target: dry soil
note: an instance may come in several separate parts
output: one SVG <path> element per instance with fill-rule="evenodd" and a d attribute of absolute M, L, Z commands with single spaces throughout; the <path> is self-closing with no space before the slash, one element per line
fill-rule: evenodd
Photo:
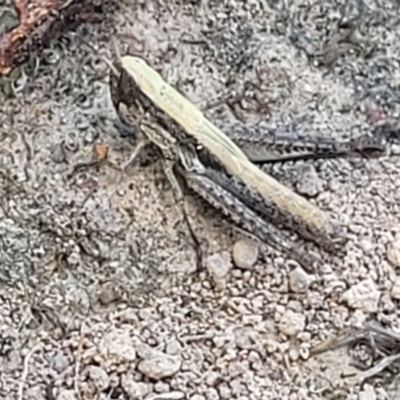
<path fill-rule="evenodd" d="M 279 252 L 263 250 L 256 265 L 248 271 L 234 267 L 229 258 L 225 290 L 219 292 L 207 271 L 194 275 L 195 255 L 170 187 L 158 159 L 144 160 L 123 174 L 105 163 L 82 166 L 95 160 L 95 144 L 108 148 L 108 162 L 120 165 L 132 153 L 133 142 L 120 136 L 113 126 L 114 113 L 109 96 L 108 81 L 109 68 L 102 57 L 110 58 L 115 45 L 123 52 L 141 55 L 222 129 L 239 120 L 247 124 L 263 123 L 304 133 L 349 137 L 370 132 L 378 120 L 397 121 L 400 109 L 400 36 L 399 1 L 330 1 L 273 0 L 125 1 L 100 24 L 86 25 L 66 35 L 23 67 L 20 77 L 12 82 L 2 81 L 3 90 L 15 96 L 1 95 L 0 107 L 0 397 L 7 400 L 140 399 L 353 399 L 394 399 L 400 396 L 395 380 L 360 383 L 339 374 L 354 371 L 344 350 L 312 357 L 310 347 L 371 316 L 398 329 L 399 323 L 400 212 L 399 208 L 400 164 L 394 145 L 382 158 L 309 161 L 276 165 L 267 171 L 297 191 L 316 195 L 310 200 L 348 227 L 350 240 L 344 257 L 325 257 L 324 267 L 314 276 L 307 275 Z M 206 257 L 230 255 L 234 243 L 245 236 L 198 198 L 188 195 L 191 218 Z M 306 279 L 305 290 L 296 285 L 295 279 Z M 96 50 L 84 45 L 76 36 L 84 37 Z M 11 7 L 8 1 L 2 1 L 1 10 Z"/>

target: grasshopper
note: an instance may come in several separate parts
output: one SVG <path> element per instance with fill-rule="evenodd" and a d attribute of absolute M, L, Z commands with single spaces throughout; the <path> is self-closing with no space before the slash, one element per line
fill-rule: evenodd
<path fill-rule="evenodd" d="M 313 257 L 300 250 L 298 246 L 283 236 L 275 226 L 282 226 L 287 229 L 292 229 L 306 239 L 311 240 L 329 252 L 341 249 L 347 241 L 343 228 L 332 221 L 326 213 L 261 170 L 246 154 L 234 141 L 206 118 L 200 110 L 163 79 L 160 74 L 148 65 L 141 57 L 123 56 L 116 65 L 117 73 L 110 76 L 110 88 L 112 101 L 121 120 L 126 124 L 134 127 L 140 138 L 128 164 L 133 162 L 143 147 L 150 143 L 155 144 L 162 153 L 166 174 L 177 196 L 179 202 L 184 203 L 182 190 L 176 176 L 176 172 L 185 179 L 186 185 L 212 205 L 272 246 L 285 250 L 288 255 L 293 257 L 305 267 L 311 270 L 316 261 Z M 350 149 L 338 148 L 334 152 L 339 153 Z"/>

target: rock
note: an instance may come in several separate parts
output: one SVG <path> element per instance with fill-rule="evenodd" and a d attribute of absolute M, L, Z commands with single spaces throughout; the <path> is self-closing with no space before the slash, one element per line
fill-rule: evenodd
<path fill-rule="evenodd" d="M 368 278 L 357 284 L 353 286 L 348 290 L 344 293 L 342 299 L 351 307 L 355 309 L 359 309 L 366 313 L 373 313 L 378 311 L 378 305 L 380 297 L 380 293 L 377 289 L 375 283 L 372 279 Z"/>
<path fill-rule="evenodd" d="M 278 351 L 279 347 L 279 343 L 275 340 L 271 338 L 268 338 L 265 343 L 266 351 L 270 354 L 272 354 Z"/>
<path fill-rule="evenodd" d="M 170 392 L 171 389 L 169 384 L 165 382 L 161 381 L 158 381 L 154 386 L 154 391 L 157 393 L 166 393 Z"/>
<path fill-rule="evenodd" d="M 181 353 L 182 351 L 182 346 L 179 341 L 175 340 L 173 340 L 167 344 L 166 347 L 165 352 L 170 355 L 177 355 Z"/>
<path fill-rule="evenodd" d="M 297 348 L 293 347 L 291 347 L 288 352 L 290 360 L 292 361 L 296 361 L 298 360 L 300 355 L 299 354 L 299 350 Z"/>
<path fill-rule="evenodd" d="M 218 388 L 220 398 L 225 400 L 232 399 L 232 394 L 230 388 L 225 384 L 221 384 L 223 385 L 219 385 Z"/>
<path fill-rule="evenodd" d="M 303 293 L 307 290 L 311 280 L 309 276 L 301 267 L 298 267 L 292 271 L 289 275 L 289 282 L 290 290 L 295 293 Z"/>
<path fill-rule="evenodd" d="M 168 355 L 160 352 L 154 352 L 149 358 L 141 361 L 138 366 L 138 370 L 147 377 L 151 379 L 158 380 L 175 375 L 180 369 L 182 363 L 180 357 Z"/>
<path fill-rule="evenodd" d="M 365 384 L 363 388 L 363 390 L 359 395 L 359 400 L 376 400 L 377 398 L 375 391 L 375 390 L 372 385 L 366 384 Z"/>
<path fill-rule="evenodd" d="M 58 351 L 51 360 L 50 363 L 51 368 L 58 372 L 59 373 L 63 372 L 69 365 L 70 364 L 68 358 L 60 351 Z"/>
<path fill-rule="evenodd" d="M 381 297 L 379 303 L 380 310 L 387 313 L 391 313 L 396 312 L 397 307 L 393 300 L 396 298 L 392 297 L 391 298 L 392 292 L 384 292 Z M 400 287 L 398 285 L 397 287 L 394 291 L 394 296 L 399 296 L 399 291 Z M 396 281 L 395 284 L 396 286 Z M 392 290 L 393 292 L 393 287 Z"/>
<path fill-rule="evenodd" d="M 85 373 L 89 375 L 90 379 L 95 385 L 98 391 L 101 392 L 105 390 L 109 387 L 110 383 L 110 379 L 109 379 L 108 375 L 104 369 L 100 367 L 92 365 L 91 365 L 86 368 Z"/>
<path fill-rule="evenodd" d="M 174 391 L 166 393 L 158 394 L 148 398 L 150 400 L 181 400 L 186 398 L 184 393 L 180 391 Z"/>
<path fill-rule="evenodd" d="M 42 389 L 37 383 L 36 385 L 27 387 L 24 393 L 24 395 L 23 399 L 26 400 L 35 400 L 43 398 L 42 395 Z"/>
<path fill-rule="evenodd" d="M 245 326 L 243 327 L 239 327 L 234 329 L 235 341 L 236 347 L 241 350 L 256 350 L 260 355 L 265 356 L 265 352 L 264 347 L 259 343 L 262 343 L 262 339 L 257 331 L 253 327 L 249 326 Z"/>
<path fill-rule="evenodd" d="M 244 239 L 236 242 L 233 247 L 233 259 L 234 263 L 238 268 L 247 270 L 252 269 L 256 262 L 258 258 L 259 252 L 259 248 L 256 242 L 252 240 L 248 239 Z"/>
<path fill-rule="evenodd" d="M 212 388 L 208 388 L 206 392 L 207 398 L 207 400 L 219 400 L 220 398 L 218 393 L 216 389 L 211 387 Z"/>
<path fill-rule="evenodd" d="M 110 281 L 103 284 L 99 292 L 98 298 L 100 302 L 104 305 L 108 305 L 115 301 L 120 300 L 122 295 L 121 290 L 117 282 L 114 282 Z"/>
<path fill-rule="evenodd" d="M 278 328 L 281 333 L 289 337 L 296 336 L 298 333 L 303 331 L 305 326 L 305 316 L 299 313 L 294 312 L 291 310 L 286 310 L 285 314 L 282 317 L 279 322 Z"/>
<path fill-rule="evenodd" d="M 400 300 L 400 277 L 397 277 L 391 290 L 391 296 L 393 299 Z"/>
<path fill-rule="evenodd" d="M 131 373 L 121 375 L 121 386 L 126 392 L 130 399 L 142 399 L 146 396 L 153 391 L 153 385 L 149 383 L 139 382 L 135 381 L 135 380 Z"/>
<path fill-rule="evenodd" d="M 106 333 L 100 342 L 99 347 L 99 355 L 106 360 L 111 363 L 121 363 L 125 362 L 129 363 L 136 360 L 136 353 L 132 339 L 126 334 L 115 331 L 110 332 Z"/>
<path fill-rule="evenodd" d="M 207 375 L 205 379 L 205 383 L 209 386 L 216 387 L 218 384 L 222 379 L 221 375 L 218 373 L 214 371 L 210 371 Z"/>
<path fill-rule="evenodd" d="M 57 144 L 53 149 L 52 151 L 51 158 L 54 163 L 60 164 L 66 161 L 66 153 L 64 148 L 62 144 Z"/>
<path fill-rule="evenodd" d="M 323 185 L 322 181 L 319 177 L 315 170 L 315 169 L 312 165 L 308 165 L 301 170 L 298 181 L 296 183 L 296 189 L 298 193 L 304 195 L 308 197 L 316 197 L 323 189 Z"/>
<path fill-rule="evenodd" d="M 400 237 L 398 234 L 395 239 L 389 244 L 387 251 L 387 258 L 390 264 L 394 267 L 400 267 Z"/>
<path fill-rule="evenodd" d="M 306 347 L 300 347 L 299 350 L 299 354 L 302 359 L 305 360 L 309 359 L 310 355 L 310 349 Z"/>
<path fill-rule="evenodd" d="M 230 254 L 227 252 L 223 252 L 221 253 L 217 253 L 209 256 L 206 263 L 208 271 L 214 281 L 217 290 L 221 291 L 225 289 L 226 285 L 226 278 L 228 274 L 232 267 Z"/>
<path fill-rule="evenodd" d="M 77 400 L 77 396 L 76 398 L 75 393 L 73 390 L 67 390 L 61 389 L 61 390 L 56 399 L 59 400 Z"/>

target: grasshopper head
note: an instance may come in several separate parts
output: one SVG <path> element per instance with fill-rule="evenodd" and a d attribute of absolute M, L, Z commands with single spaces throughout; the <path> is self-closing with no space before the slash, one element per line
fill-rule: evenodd
<path fill-rule="evenodd" d="M 122 137 L 133 136 L 134 134 L 132 127 L 133 123 L 131 109 L 134 106 L 138 88 L 134 80 L 123 68 L 120 62 L 116 60 L 110 70 L 110 94 L 112 102 L 118 117 L 114 124 L 119 131 Z"/>

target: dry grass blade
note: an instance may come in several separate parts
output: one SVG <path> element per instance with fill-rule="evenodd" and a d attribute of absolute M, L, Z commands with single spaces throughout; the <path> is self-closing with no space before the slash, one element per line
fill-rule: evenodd
<path fill-rule="evenodd" d="M 333 338 L 329 338 L 315 346 L 311 350 L 311 354 L 316 355 L 327 351 L 334 350 L 347 345 L 354 342 L 355 338 L 354 330 L 350 329 L 346 329 Z"/>
<path fill-rule="evenodd" d="M 360 381 L 363 381 L 377 375 L 400 359 L 400 353 L 390 356 L 384 357 L 374 366 L 360 373 L 357 377 Z"/>
<path fill-rule="evenodd" d="M 393 368 L 398 371 L 400 367 L 400 334 L 392 330 L 382 326 L 374 322 L 365 322 L 363 328 L 348 329 L 337 336 L 315 346 L 311 351 L 312 354 L 316 354 L 337 349 L 341 347 L 346 346 L 350 349 L 357 351 L 362 345 L 369 355 L 370 362 L 367 364 L 357 361 L 356 366 L 362 367 L 363 371 L 358 374 L 356 378 L 361 382 L 378 375 L 385 370 L 389 368 Z"/>
<path fill-rule="evenodd" d="M 235 143 L 212 123 L 204 117 L 203 113 L 175 89 L 163 80 L 163 78 L 142 59 L 138 57 L 125 56 L 121 58 L 121 65 L 135 81 L 142 92 L 161 110 L 184 129 L 189 135 L 193 137 L 218 159 L 228 172 L 242 180 L 246 185 L 260 193 L 268 203 L 272 203 L 295 221 L 295 225 L 300 226 L 304 232 L 310 232 L 313 237 L 318 238 L 319 244 L 330 249 L 336 245 L 342 245 L 345 241 L 340 229 L 332 222 L 327 214 L 265 173 L 252 163 Z"/>

